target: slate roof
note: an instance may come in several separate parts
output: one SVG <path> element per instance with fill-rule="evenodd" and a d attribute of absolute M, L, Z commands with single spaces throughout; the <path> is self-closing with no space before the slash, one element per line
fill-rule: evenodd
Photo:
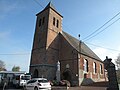
<path fill-rule="evenodd" d="M 46 5 L 45 9 L 51 8 L 55 10 L 56 10 L 56 9 L 52 3 L 50 1 L 47 6 Z"/>
<path fill-rule="evenodd" d="M 36 16 L 43 12 L 44 11 L 50 8 L 63 18 L 63 16 L 58 12 L 57 11 L 53 4 L 51 3 L 53 2 L 49 2 L 47 6 L 40 12 L 37 14 L 36 15 Z"/>
<path fill-rule="evenodd" d="M 73 46 L 80 53 L 86 56 L 90 57 L 89 57 L 97 60 L 102 62 L 102 60 L 84 42 L 80 41 L 67 33 L 65 32 L 63 30 L 61 34 L 63 35 L 63 36 L 71 44 L 71 46 Z M 82 43 L 80 44 L 80 42 Z M 80 49 L 81 49 L 81 52 Z M 80 46 L 81 45 L 81 46 Z"/>

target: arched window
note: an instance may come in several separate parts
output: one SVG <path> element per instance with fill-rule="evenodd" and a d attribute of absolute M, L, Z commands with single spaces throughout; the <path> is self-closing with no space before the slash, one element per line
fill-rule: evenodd
<path fill-rule="evenodd" d="M 55 17 L 53 17 L 53 24 L 55 27 Z"/>
<path fill-rule="evenodd" d="M 97 71 L 96 62 L 93 62 L 93 72 L 94 74 L 98 72 Z"/>
<path fill-rule="evenodd" d="M 45 17 L 43 17 L 42 24 L 46 23 L 45 22 Z"/>
<path fill-rule="evenodd" d="M 103 71 L 102 64 L 100 64 L 100 74 L 103 74 Z"/>
<path fill-rule="evenodd" d="M 86 59 L 84 59 L 84 71 L 87 72 L 88 72 L 88 60 Z"/>
<path fill-rule="evenodd" d="M 41 25 L 41 21 L 43 20 L 39 19 L 39 28 Z"/>
<path fill-rule="evenodd" d="M 57 27 L 58 29 L 59 25 L 59 20 L 57 20 L 56 28 Z"/>

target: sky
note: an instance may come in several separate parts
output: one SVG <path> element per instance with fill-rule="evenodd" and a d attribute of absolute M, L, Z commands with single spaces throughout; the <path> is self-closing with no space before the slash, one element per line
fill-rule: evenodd
<path fill-rule="evenodd" d="M 120 19 L 119 21 L 120 16 L 119 14 L 102 28 L 98 31 L 102 31 L 102 32 L 98 34 L 93 34 L 94 37 L 86 39 L 83 38 L 85 38 L 89 35 L 95 31 L 108 21 L 118 13 L 120 12 L 120 0 L 52 0 L 52 2 L 56 9 L 63 17 L 62 27 L 64 31 L 77 38 L 78 38 L 78 34 L 80 34 L 80 40 L 85 43 L 103 60 L 108 56 L 108 57 L 112 58 L 114 62 L 120 52 L 120 43 L 119 39 L 120 33 Z M 33 42 L 33 39 L 35 30 L 36 18 L 36 14 L 44 9 L 44 7 L 48 4 L 50 0 L 0 0 L 0 60 L 4 61 L 6 65 L 6 69 L 9 71 L 11 70 L 13 66 L 20 66 L 21 70 L 21 71 L 25 71 L 27 72 L 29 71 L 29 67 Z M 113 24 L 111 23 L 116 22 Z"/>

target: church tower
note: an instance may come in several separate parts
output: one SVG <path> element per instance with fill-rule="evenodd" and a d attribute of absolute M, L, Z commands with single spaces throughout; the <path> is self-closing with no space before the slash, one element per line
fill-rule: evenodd
<path fill-rule="evenodd" d="M 35 77 L 44 77 L 50 80 L 54 79 L 56 74 L 56 65 L 59 59 L 59 36 L 58 38 L 59 32 L 62 32 L 62 20 L 63 16 L 58 13 L 54 7 L 51 2 L 41 11 L 41 12 L 36 15 L 37 16 L 35 32 L 34 37 L 33 46 L 31 55 L 30 68 L 30 73 L 32 73 L 32 76 Z"/>

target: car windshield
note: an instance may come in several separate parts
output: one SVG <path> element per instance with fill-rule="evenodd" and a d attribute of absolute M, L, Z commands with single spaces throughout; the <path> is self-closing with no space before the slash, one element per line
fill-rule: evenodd
<path fill-rule="evenodd" d="M 31 78 L 31 76 L 21 76 L 21 79 L 24 80 L 30 80 Z"/>
<path fill-rule="evenodd" d="M 32 83 L 34 83 L 38 80 L 31 80 L 27 82 L 27 84 Z"/>
<path fill-rule="evenodd" d="M 49 81 L 47 80 L 43 80 L 45 79 L 41 80 L 38 80 L 39 83 L 45 83 Z"/>
<path fill-rule="evenodd" d="M 26 80 L 30 80 L 31 78 L 31 76 L 24 76 L 25 81 Z"/>

